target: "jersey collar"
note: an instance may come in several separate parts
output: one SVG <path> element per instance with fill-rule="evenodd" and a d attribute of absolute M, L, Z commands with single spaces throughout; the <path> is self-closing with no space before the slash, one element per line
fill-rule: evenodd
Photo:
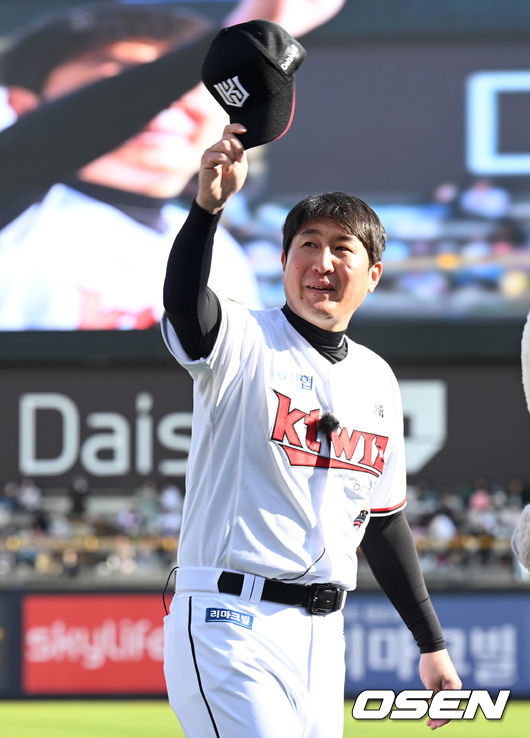
<path fill-rule="evenodd" d="M 348 344 L 345 338 L 345 331 L 334 332 L 325 330 L 318 327 L 302 318 L 293 312 L 289 306 L 286 304 L 282 307 L 282 311 L 288 321 L 303 337 L 311 346 L 332 363 L 336 363 L 342 360 L 347 356 L 348 350 Z"/>

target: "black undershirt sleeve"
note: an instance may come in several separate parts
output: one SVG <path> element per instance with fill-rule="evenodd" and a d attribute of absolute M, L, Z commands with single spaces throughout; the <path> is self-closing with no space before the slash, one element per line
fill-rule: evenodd
<path fill-rule="evenodd" d="M 221 318 L 221 310 L 219 300 L 215 294 L 207 285 L 211 264 L 214 236 L 221 214 L 213 215 L 204 210 L 194 201 L 192 205 L 186 221 L 177 235 L 169 255 L 163 291 L 163 298 L 166 314 L 174 328 L 187 355 L 193 360 L 208 356 L 211 352 L 218 334 Z"/>
<path fill-rule="evenodd" d="M 0 208 L 2 225 L 6 224 L 5 212 L 13 218 L 35 201 L 54 183 L 69 177 L 81 167 L 116 147 L 139 131 L 159 112 L 200 82 L 200 72 L 202 61 L 211 43 L 212 35 L 208 34 L 196 41 L 169 53 L 152 62 L 136 65 L 117 75 L 99 81 L 42 105 L 0 132 Z"/>
<path fill-rule="evenodd" d="M 361 548 L 377 581 L 412 633 L 422 654 L 446 648 L 440 624 L 431 602 L 424 580 L 411 531 L 405 514 L 401 511 L 391 515 L 371 518 L 361 544 Z"/>

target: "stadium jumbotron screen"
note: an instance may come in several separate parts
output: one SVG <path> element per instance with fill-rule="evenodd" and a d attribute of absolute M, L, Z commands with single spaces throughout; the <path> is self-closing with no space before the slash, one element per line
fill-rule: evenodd
<path fill-rule="evenodd" d="M 309 192 L 344 190 L 362 197 L 379 213 L 388 235 L 382 282 L 361 309 L 360 318 L 523 318 L 530 302 L 530 141 L 527 128 L 518 122 L 530 119 L 530 61 L 527 38 L 446 36 L 434 37 L 391 35 L 361 38 L 345 22 L 303 39 L 309 56 L 297 75 L 297 101 L 294 122 L 285 138 L 249 153 L 251 177 L 224 213 L 212 271 L 212 286 L 253 307 L 282 305 L 281 226 L 288 208 Z M 57 178 L 46 190 L 33 189 L 30 180 L 23 198 L 0 202 L 0 331 L 142 329 L 157 325 L 162 311 L 162 286 L 167 255 L 196 190 L 194 179 L 202 150 L 219 136 L 224 120 L 222 111 L 206 91 L 194 90 L 181 101 L 159 112 L 148 126 L 114 150 Z M 88 55 L 83 67 L 62 60 L 45 78 L 32 83 L 31 61 L 26 54 L 24 78 L 4 68 L 0 96 L 0 152 L 6 141 L 19 153 L 21 170 L 28 170 L 31 127 L 17 128 L 30 112 L 38 116 L 44 100 L 50 112 L 61 96 L 150 58 L 95 58 Z M 102 108 L 80 134 L 80 147 L 99 135 L 109 111 Z M 13 33 L 27 26 L 30 4 L 19 3 L 20 23 L 0 40 L 5 49 Z M 53 134 L 53 119 L 47 144 L 60 160 L 65 143 Z M 159 42 L 152 58 L 167 50 L 169 41 Z M 204 3 L 188 3 L 201 16 Z M 40 57 L 35 50 L 34 67 L 41 69 Z M 31 170 L 42 166 L 37 156 Z"/>

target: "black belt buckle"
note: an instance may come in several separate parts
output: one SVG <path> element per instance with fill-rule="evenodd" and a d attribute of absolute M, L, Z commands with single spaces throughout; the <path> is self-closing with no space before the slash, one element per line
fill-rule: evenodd
<path fill-rule="evenodd" d="M 308 602 L 306 608 L 310 614 L 319 615 L 325 615 L 338 610 L 342 607 L 346 595 L 346 591 L 329 584 L 313 584 L 311 587 Z"/>

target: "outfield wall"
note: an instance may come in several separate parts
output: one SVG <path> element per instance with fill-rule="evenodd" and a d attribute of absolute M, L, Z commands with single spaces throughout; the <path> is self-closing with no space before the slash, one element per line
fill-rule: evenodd
<path fill-rule="evenodd" d="M 0 698 L 159 696 L 165 692 L 162 668 L 163 648 L 163 606 L 161 593 L 40 592 L 0 591 Z M 433 593 L 433 599 L 443 625 L 450 651 L 465 688 L 482 688 L 496 694 L 499 689 L 510 689 L 513 697 L 530 697 L 530 591 L 511 592 Z M 346 670 L 346 695 L 350 697 L 365 689 L 390 688 L 394 690 L 421 688 L 417 673 L 418 652 L 410 634 L 384 596 L 379 593 L 357 592 L 349 595 L 345 610 Z"/>

